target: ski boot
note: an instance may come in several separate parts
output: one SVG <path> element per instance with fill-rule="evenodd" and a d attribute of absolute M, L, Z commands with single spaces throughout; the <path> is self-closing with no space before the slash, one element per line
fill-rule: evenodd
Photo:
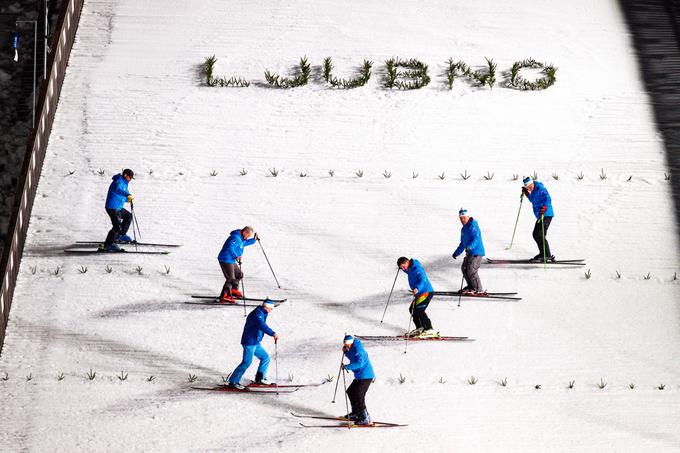
<path fill-rule="evenodd" d="M 488 296 L 488 292 L 485 290 L 474 290 L 476 291 L 472 291 L 472 293 L 473 295 L 482 297 L 484 296 Z"/>
<path fill-rule="evenodd" d="M 124 252 L 125 250 L 120 248 L 117 244 L 113 243 L 115 244 L 105 245 L 100 245 L 99 250 L 99 251 L 108 252 Z"/>
<path fill-rule="evenodd" d="M 429 330 L 424 330 L 421 334 L 416 337 L 419 338 L 424 339 L 427 338 L 438 338 L 440 333 L 432 329 L 427 329 Z"/>
<path fill-rule="evenodd" d="M 419 327 L 407 333 L 406 336 L 411 338 L 419 336 L 425 330 L 421 327 Z"/>
<path fill-rule="evenodd" d="M 238 383 L 229 382 L 227 386 L 228 388 L 238 390 L 244 390 L 245 388 L 244 386 Z"/>
<path fill-rule="evenodd" d="M 124 244 L 133 243 L 134 241 L 130 236 L 126 235 L 120 235 L 117 240 L 116 242 L 120 244 Z"/>
<path fill-rule="evenodd" d="M 232 289 L 231 292 L 232 297 L 237 298 L 243 298 L 243 294 L 238 290 L 236 289 Z"/>
<path fill-rule="evenodd" d="M 356 414 L 352 412 L 338 418 L 342 418 L 348 421 L 356 421 L 358 418 L 357 414 Z"/>
<path fill-rule="evenodd" d="M 256 372 L 256 377 L 254 382 L 256 385 L 271 386 L 276 386 L 276 383 L 274 383 L 266 379 L 261 372 Z"/>
<path fill-rule="evenodd" d="M 359 413 L 355 422 L 356 425 L 367 426 L 373 426 L 373 423 L 367 410 L 368 409 L 364 409 L 361 413 Z"/>
<path fill-rule="evenodd" d="M 221 295 L 220 300 L 219 298 L 220 303 L 226 304 L 227 303 L 232 304 L 236 303 L 235 302 L 234 298 L 229 294 L 227 293 Z"/>
<path fill-rule="evenodd" d="M 468 286 L 466 286 L 457 291 L 457 294 L 465 294 L 466 292 L 471 290 L 472 289 Z"/>

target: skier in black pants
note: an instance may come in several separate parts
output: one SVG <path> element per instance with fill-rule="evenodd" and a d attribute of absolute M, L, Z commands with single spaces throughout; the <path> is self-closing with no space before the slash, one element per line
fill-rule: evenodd
<path fill-rule="evenodd" d="M 117 252 L 124 251 L 115 243 L 120 242 L 132 242 L 132 239 L 126 235 L 132 221 L 132 214 L 123 207 L 126 202 L 132 202 L 135 198 L 128 192 L 128 184 L 134 177 L 134 172 L 130 169 L 125 169 L 122 173 L 114 176 L 108 190 L 105 207 L 106 211 L 110 218 L 112 224 L 112 228 L 108 234 L 105 243 L 101 248 L 105 251 L 110 252 Z"/>
<path fill-rule="evenodd" d="M 523 182 L 522 193 L 527 197 L 532 204 L 534 214 L 537 219 L 533 230 L 532 235 L 539 249 L 539 254 L 532 258 L 531 261 L 541 262 L 545 259 L 547 261 L 555 261 L 555 256 L 551 254 L 550 247 L 547 240 L 548 229 L 553 218 L 554 214 L 550 196 L 544 185 L 540 182 L 534 180 L 530 177 L 524 177 Z"/>
<path fill-rule="evenodd" d="M 347 394 L 351 404 L 352 412 L 344 416 L 349 420 L 354 422 L 358 425 L 372 425 L 370 417 L 365 404 L 365 396 L 371 383 L 375 380 L 375 375 L 369 357 L 360 340 L 356 339 L 351 334 L 344 337 L 343 351 L 345 356 L 350 360 L 348 364 L 341 364 L 342 369 L 353 371 L 354 375 L 354 380 L 347 389 Z"/>

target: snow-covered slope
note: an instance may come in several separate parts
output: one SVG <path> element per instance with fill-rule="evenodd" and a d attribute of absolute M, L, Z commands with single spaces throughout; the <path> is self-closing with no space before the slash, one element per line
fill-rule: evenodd
<path fill-rule="evenodd" d="M 116 1 L 90 0 L 85 6 L 49 147 L 0 366 L 2 410 L 0 449 L 83 451 L 387 451 L 424 449 L 428 451 L 678 451 L 680 408 L 680 290 L 673 278 L 680 260 L 663 153 L 616 1 L 536 2 L 330 2 Z M 513 250 L 506 250 L 519 204 L 519 183 L 511 178 L 536 172 L 551 191 L 556 214 L 548 236 L 557 258 L 587 258 L 586 268 L 483 267 L 480 274 L 487 290 L 518 291 L 524 300 L 514 303 L 436 299 L 427 311 L 441 334 L 475 337 L 471 343 L 409 345 L 365 343 L 378 375 L 366 398 L 373 418 L 410 424 L 405 428 L 362 431 L 304 430 L 288 411 L 344 414 L 344 401 L 331 404 L 334 383 L 284 396 L 226 395 L 193 392 L 187 376 L 196 374 L 200 385 L 216 383 L 236 366 L 241 354 L 242 309 L 187 306 L 190 294 L 217 292 L 223 281 L 215 258 L 230 229 L 254 225 L 284 289 L 278 290 L 258 246 L 247 248 L 244 259 L 246 293 L 290 299 L 270 316 L 270 323 L 282 336 L 278 349 L 278 380 L 313 383 L 337 372 L 343 332 L 380 335 L 404 332 L 408 320 L 405 276 L 400 277 L 384 323 L 379 323 L 400 255 L 414 256 L 423 262 L 436 289 L 458 289 L 461 263 L 449 257 L 459 238 L 458 208 L 465 205 L 482 226 L 488 256 L 526 258 L 537 253 L 530 234 L 534 217 L 524 205 Z M 109 224 L 102 205 L 110 176 L 127 166 L 139 174 L 131 187 L 144 240 L 184 243 L 169 256 L 65 256 L 61 251 L 75 240 L 104 239 Z M 557 83 L 546 91 L 522 92 L 496 85 L 491 91 L 459 80 L 450 92 L 443 74 L 449 57 L 480 67 L 486 55 L 498 63 L 500 81 L 514 61 L 531 57 L 557 65 Z M 431 84 L 412 93 L 382 89 L 385 58 L 419 58 L 430 66 Z M 375 62 L 374 76 L 365 87 L 342 92 L 321 84 L 320 65 L 326 55 L 334 58 L 339 77 L 350 77 L 365 57 Z M 302 88 L 279 90 L 264 87 L 264 70 L 287 73 L 303 54 L 313 63 L 314 81 Z M 216 54 L 219 75 L 246 77 L 250 88 L 227 89 L 202 87 L 198 69 L 204 57 Z M 85 375 L 90 369 L 98 373 L 92 382 Z"/>

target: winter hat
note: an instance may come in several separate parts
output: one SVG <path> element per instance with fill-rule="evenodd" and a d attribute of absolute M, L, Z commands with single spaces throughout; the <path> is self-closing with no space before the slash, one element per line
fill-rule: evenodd
<path fill-rule="evenodd" d="M 468 216 L 469 216 L 467 209 L 463 208 L 462 207 L 459 211 L 459 217 Z"/>
<path fill-rule="evenodd" d="M 348 334 L 349 335 L 345 335 L 344 340 L 344 344 L 347 345 L 353 344 L 354 340 L 354 338 L 353 336 Z"/>
<path fill-rule="evenodd" d="M 128 176 L 132 179 L 134 179 L 134 173 L 131 169 L 127 168 L 129 169 L 124 169 L 122 173 L 123 176 Z"/>
<path fill-rule="evenodd" d="M 528 176 L 523 179 L 523 183 L 524 187 L 527 187 L 535 181 L 529 176 Z"/>
<path fill-rule="evenodd" d="M 267 306 L 271 308 L 274 308 L 275 306 L 275 302 L 272 300 L 268 298 L 266 298 L 263 303 L 263 306 Z"/>

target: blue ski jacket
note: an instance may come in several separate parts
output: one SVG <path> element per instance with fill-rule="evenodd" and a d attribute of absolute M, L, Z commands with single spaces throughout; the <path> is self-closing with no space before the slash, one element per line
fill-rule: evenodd
<path fill-rule="evenodd" d="M 130 194 L 128 191 L 128 181 L 124 178 L 122 174 L 118 174 L 112 177 L 112 182 L 109 187 L 106 200 L 105 209 L 119 210 L 122 209 Z"/>
<path fill-rule="evenodd" d="M 408 282 L 411 289 L 418 288 L 418 294 L 435 291 L 434 290 L 426 274 L 424 269 L 419 261 L 415 259 L 410 259 L 408 270 L 404 271 L 408 274 Z"/>
<path fill-rule="evenodd" d="M 254 244 L 256 240 L 254 237 L 245 241 L 241 234 L 241 230 L 238 229 L 231 232 L 228 238 L 225 242 L 218 256 L 218 261 L 220 262 L 234 264 L 238 257 L 242 256 L 244 247 Z"/>
<path fill-rule="evenodd" d="M 349 359 L 350 363 L 345 365 L 345 369 L 350 370 L 354 373 L 354 379 L 374 379 L 375 376 L 373 368 L 367 353 L 360 340 L 355 338 L 352 346 L 349 350 L 344 352 L 344 355 Z"/>
<path fill-rule="evenodd" d="M 544 215 L 546 217 L 553 217 L 554 214 L 551 202 L 551 198 L 546 188 L 541 182 L 535 181 L 534 184 L 534 189 L 527 197 L 532 204 L 534 214 L 538 219 L 541 216 L 539 212 L 542 206 L 546 206 L 547 209 Z"/>
<path fill-rule="evenodd" d="M 472 218 L 461 228 L 461 241 L 454 253 L 454 256 L 458 256 L 465 250 L 468 255 L 479 256 L 484 256 L 485 252 L 481 232 L 478 223 L 474 218 Z"/>
<path fill-rule="evenodd" d="M 265 333 L 270 336 L 274 336 L 275 332 L 266 324 L 266 321 L 268 314 L 263 306 L 258 306 L 249 314 L 246 320 L 241 340 L 241 344 L 245 346 L 252 346 L 260 343 Z"/>

